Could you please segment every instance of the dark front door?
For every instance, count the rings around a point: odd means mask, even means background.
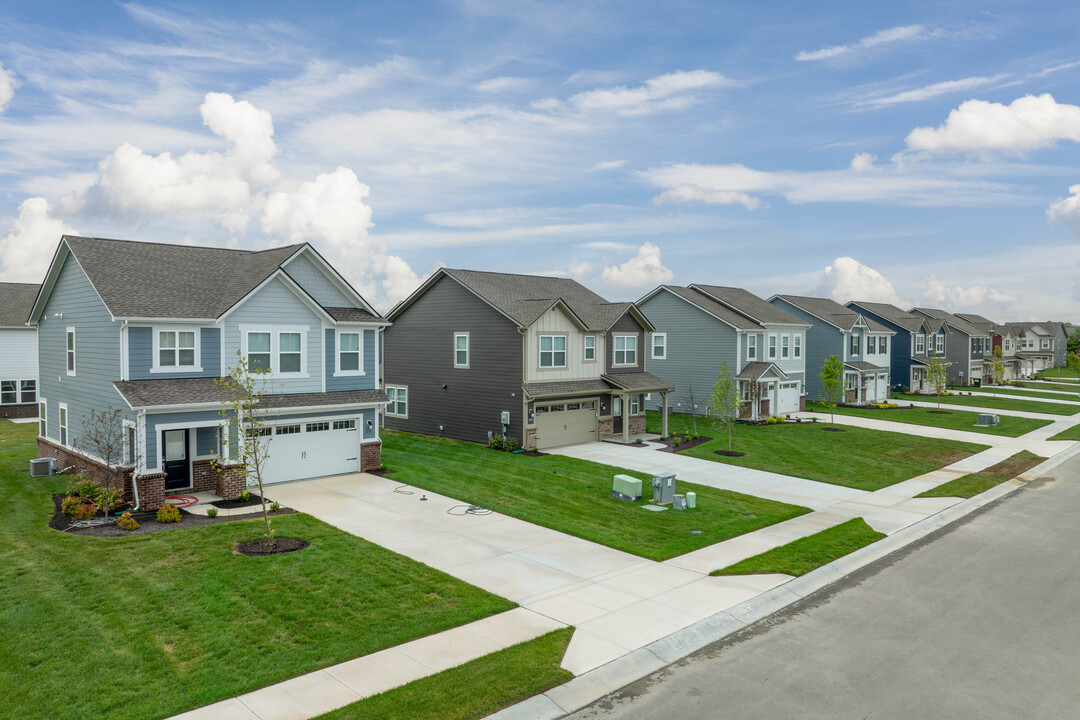
[[[163,471],[166,475],[165,486],[166,491],[190,488],[191,486],[188,457],[188,429],[181,430],[167,430],[162,432],[162,446],[163,450],[162,461]]]
[[[612,398],[613,432],[615,435],[621,435],[623,431],[623,406],[622,397],[618,396]]]

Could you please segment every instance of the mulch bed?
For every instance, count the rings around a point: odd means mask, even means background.
[[[844,432],[848,431],[846,429],[829,427],[824,427],[823,430],[829,432]]]
[[[222,500],[211,503],[214,506],[223,509],[234,509],[260,505],[262,504],[262,497],[253,493],[247,501],[238,499],[230,500]],[[273,501],[267,499],[268,504]]]
[[[674,435],[660,441],[666,447],[657,449],[663,452],[679,452],[699,446],[712,440],[713,438],[701,436],[697,439],[686,440],[684,436],[680,435],[680,445],[676,448],[673,442]]]
[[[718,450],[713,452],[716,454],[727,457],[741,457],[746,455],[746,453],[738,451],[730,450]]]
[[[177,523],[160,523],[153,516],[141,517],[135,516],[140,528],[133,531],[122,530],[113,524],[101,525],[84,528],[71,528],[70,518],[61,512],[61,504],[65,496],[64,494],[53,495],[54,511],[48,524],[51,529],[72,534],[100,537],[118,537],[209,525],[233,521],[251,519],[257,515],[249,514],[234,516],[219,516],[214,518],[193,514],[179,507],[181,521]],[[296,513],[295,509],[281,508],[275,515]]]
[[[296,538],[283,537],[276,538],[273,544],[266,538],[262,538],[237,544],[236,549],[239,553],[250,556],[266,556],[291,552],[301,550],[309,546],[309,541]]]
[[[941,414],[943,415],[952,414],[952,412],[943,410],[929,410],[928,413],[931,414]]]
[[[530,457],[537,457],[546,456],[550,454],[533,449],[534,450],[527,450],[516,454],[529,456]]]
[[[372,470],[365,471],[366,473],[382,477],[396,473],[397,471],[384,467],[382,467]]]

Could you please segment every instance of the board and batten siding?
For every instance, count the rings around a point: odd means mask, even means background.
[[[326,363],[325,369],[326,377],[326,391],[331,392],[353,390],[375,389],[377,380],[376,355],[376,331],[372,329],[352,328],[345,326],[339,326],[337,330],[330,328],[325,329]],[[344,375],[335,377],[336,361],[336,332],[362,332],[361,346],[363,375]]]
[[[152,326],[127,327],[128,340],[129,380],[148,380],[217,377],[221,377],[221,328],[191,328],[200,333],[200,366],[203,372],[150,372],[153,365],[153,338],[155,330]],[[170,325],[169,329],[185,329],[179,326]]]
[[[660,291],[639,305],[639,309],[646,315],[659,333],[667,333],[667,357],[662,360],[648,359],[648,371],[677,386],[669,395],[669,409],[673,412],[689,412],[691,388],[700,414],[704,412],[722,365],[725,361],[733,378],[738,373],[737,362],[738,348],[737,333],[735,329],[693,305],[667,291]],[[647,409],[658,410],[662,406],[659,393],[653,393],[645,402]]]
[[[240,329],[240,325],[267,327],[272,330],[287,326],[297,326],[306,327],[306,353],[302,361],[302,373],[308,377],[274,377],[272,381],[275,392],[296,393],[322,392],[323,344],[322,319],[290,289],[279,280],[275,278],[249,298],[227,318],[225,325],[224,346],[225,369],[235,364],[238,350],[243,350],[243,340]]]
[[[32,328],[24,329],[0,329],[0,379],[7,380],[36,380],[38,376],[38,353],[36,331]]]
[[[285,272],[302,288],[323,307],[357,307],[355,301],[349,298],[305,255],[301,254],[289,262],[284,268]]]
[[[561,308],[551,308],[537,319],[527,330],[526,341],[526,368],[525,381],[530,383],[597,379],[605,372],[603,360],[605,351],[605,333],[585,333],[572,321]],[[540,368],[539,339],[541,335],[561,335],[566,337],[566,367],[557,368]],[[591,361],[584,360],[584,336],[592,334],[595,338],[595,359]]]
[[[824,387],[820,377],[821,369],[827,359],[834,354],[844,359],[844,342],[850,342],[849,338],[845,338],[841,330],[781,298],[773,298],[770,302],[812,326],[805,331],[805,338],[803,342],[804,383],[807,400],[814,401],[822,399]],[[787,370],[782,364],[778,363],[781,368]]]
[[[385,415],[385,425],[391,429],[486,443],[488,431],[499,432],[501,411],[510,411],[511,420],[507,435],[523,441],[524,428],[522,414],[522,337],[514,323],[448,276],[443,276],[432,285],[384,330],[384,384],[408,387],[408,419]],[[454,332],[468,332],[470,337],[469,368],[454,368]]]
[[[632,373],[643,372],[646,368],[646,354],[645,331],[641,324],[627,311],[611,326],[606,335],[606,368],[604,372],[608,374]],[[636,363],[632,365],[626,365],[618,366],[614,365],[614,336],[619,335],[630,335],[631,333],[637,337],[637,344]]]
[[[128,408],[112,383],[120,379],[121,363],[120,322],[111,320],[111,315],[89,281],[74,255],[69,255],[65,260],[39,320],[38,329],[39,397],[47,400],[47,432],[50,439],[59,442],[59,402],[68,404],[68,446],[79,446],[84,424],[89,418],[91,410],[106,412],[121,408],[125,419],[134,420],[135,413]],[[66,339],[68,327],[75,327],[75,346],[76,376],[67,375]],[[53,317],[61,312],[64,317]]]

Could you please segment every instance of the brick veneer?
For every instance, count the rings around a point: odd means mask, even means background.
[[[799,410],[801,411],[805,411],[806,409],[806,395],[800,396]]]
[[[17,419],[37,418],[38,414],[38,406],[35,402],[34,404],[26,404],[0,405],[0,418]]]
[[[237,463],[227,464],[218,464],[213,460],[199,460],[192,463],[193,479],[193,491],[198,492],[212,492],[226,500],[236,499],[246,486],[247,480],[240,471],[241,465]]]
[[[850,404],[854,405],[857,401],[857,395],[858,391],[855,389],[848,389],[850,390],[845,390],[844,401],[845,404]]]
[[[382,441],[378,442],[366,443],[361,445],[361,472],[364,472],[382,467],[381,454]]]
[[[629,426],[629,432],[630,436],[644,434],[646,431],[646,415],[639,415],[637,416],[633,416],[628,419]]]
[[[532,428],[527,428],[525,432],[525,442],[524,449],[529,450],[535,449],[536,445],[536,427]]]
[[[600,419],[598,423],[598,440],[603,440],[614,436],[614,419],[609,417],[610,418]]]

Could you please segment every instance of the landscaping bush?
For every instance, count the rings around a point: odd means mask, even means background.
[[[69,495],[62,500],[61,507],[62,513],[69,516],[74,516],[80,506],[85,504],[79,496]]]
[[[493,434],[489,440],[489,447],[496,449],[503,449],[504,442],[502,436],[499,434]]]
[[[101,487],[96,494],[92,498],[99,509],[104,509],[106,515],[111,512],[117,509],[121,502],[123,493],[119,490],[111,488]]]
[[[280,511],[280,505],[277,501],[273,501],[270,506],[270,510],[276,513]]]
[[[635,444],[640,445],[644,442],[643,441],[641,438],[636,438],[635,440]]]
[[[67,492],[68,497],[81,497],[93,500],[97,497],[100,492],[101,488],[100,484],[87,478],[83,475],[75,475]]]
[[[158,510],[156,518],[158,522],[165,523],[175,523],[180,522],[181,518],[179,509],[170,503],[166,503]]]
[[[506,452],[512,452],[517,449],[518,449],[519,443],[518,439],[515,437],[508,437],[504,444],[504,448]]]
[[[132,517],[130,512],[124,512],[116,521],[117,527],[127,531],[133,531],[139,529],[139,523]]]
[[[83,521],[91,519],[94,515],[96,511],[96,506],[91,503],[78,503],[75,508],[71,516],[73,522]]]
[[[771,425],[780,424],[785,422],[784,418],[777,416],[769,416],[765,421],[765,425]]]
[[[252,494],[249,490],[244,490],[238,495],[238,499],[244,502],[250,501]]]
[[[673,447],[677,447],[681,444],[681,440],[678,436],[674,436],[673,439]]]
[[[218,515],[218,509],[215,507],[210,507],[207,511],[207,517],[213,518]]]

